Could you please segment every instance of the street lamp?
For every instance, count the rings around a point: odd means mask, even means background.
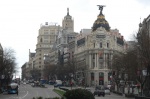
[[[73,74],[71,72],[70,77],[70,81],[71,91],[72,89],[73,81],[72,83]]]

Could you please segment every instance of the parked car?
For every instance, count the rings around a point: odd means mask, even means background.
[[[24,86],[26,83],[27,82],[23,82]]]
[[[110,89],[107,87],[105,87],[105,94],[111,95],[110,94]]]
[[[94,94],[95,97],[95,95],[102,96],[103,96],[104,98],[105,94],[104,86],[97,86],[96,85],[95,90],[93,94]]]
[[[55,87],[59,87],[63,85],[61,80],[56,80],[54,86]]]
[[[55,83],[55,81],[51,80],[49,82],[50,85],[54,85]]]
[[[91,88],[86,88],[84,89],[91,92]]]

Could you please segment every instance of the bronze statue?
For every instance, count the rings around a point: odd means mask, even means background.
[[[100,14],[102,14],[103,8],[104,7],[106,6],[104,5],[96,5],[99,6]]]

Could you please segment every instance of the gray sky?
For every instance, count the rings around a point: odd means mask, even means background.
[[[103,14],[104,14],[106,19],[109,23],[109,24],[112,30],[113,29],[117,28],[122,35],[123,35],[126,40],[130,40],[133,33],[136,33],[138,29],[138,25],[140,21],[140,17],[141,19],[141,23],[150,13],[150,0],[1,0],[0,3],[0,31],[1,35],[0,38],[0,42],[5,49],[5,47],[9,48],[9,47],[15,50],[17,59],[18,67],[21,67],[24,63],[28,61],[29,50],[30,48],[31,52],[35,52],[36,45],[37,41],[38,32],[41,23],[50,22],[54,22],[62,26],[62,20],[67,13],[67,8],[69,8],[69,12],[70,14],[74,19],[74,26],[75,32],[79,32],[81,29],[86,28],[91,28],[99,13],[99,11],[97,5],[106,5],[103,10]]]

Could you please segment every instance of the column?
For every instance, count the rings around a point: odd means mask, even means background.
[[[89,69],[93,68],[91,66],[91,53],[89,53]]]
[[[90,87],[91,85],[91,74],[88,70],[87,75],[88,73],[87,78],[88,76],[87,81],[87,83]]]
[[[97,54],[96,52],[95,55],[95,65],[94,69],[98,68],[97,67],[97,59],[96,61],[97,57],[96,58]]]
[[[95,72],[95,86],[98,85],[99,85],[99,72]]]
[[[99,56],[97,52],[97,69],[99,69]]]
[[[105,53],[103,53],[103,70],[105,67]]]
[[[104,72],[104,85],[107,85],[108,83],[108,71]]]

